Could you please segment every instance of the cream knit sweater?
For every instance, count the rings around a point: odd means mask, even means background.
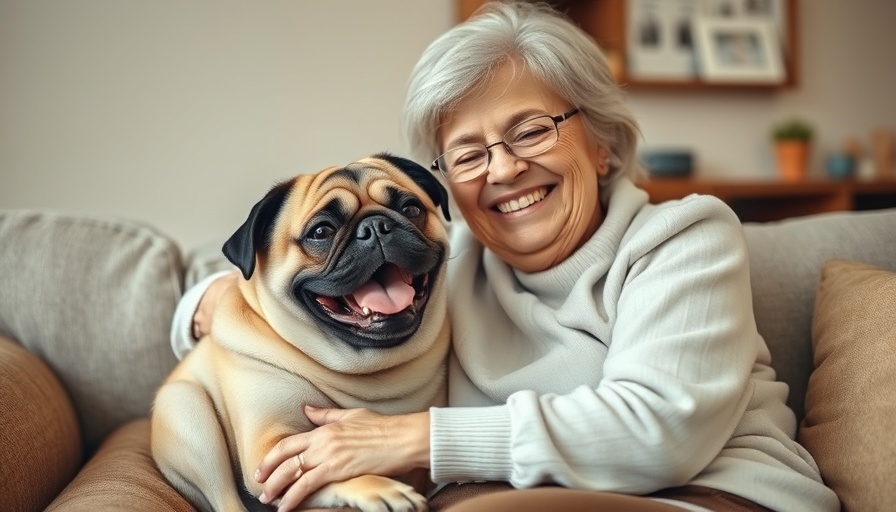
[[[839,499],[822,482],[812,457],[794,441],[795,417],[785,404],[787,385],[776,381],[767,346],[757,331],[753,314],[746,245],[738,219],[724,203],[710,196],[694,196],[658,205],[647,204],[647,194],[625,179],[613,185],[606,219],[592,238],[564,262],[543,272],[526,273],[510,268],[484,249],[461,222],[453,225],[448,277],[454,353],[449,378],[451,408],[431,408],[431,470],[436,482],[483,480],[507,481],[520,488],[551,482],[570,487],[640,494],[690,483],[724,490],[778,511],[838,511]]]

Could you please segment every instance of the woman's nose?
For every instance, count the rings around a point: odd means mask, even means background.
[[[499,144],[492,149],[491,156],[487,173],[487,183],[509,183],[513,181],[523,172],[528,168],[528,164],[525,160],[518,157],[511,153],[505,144]]]

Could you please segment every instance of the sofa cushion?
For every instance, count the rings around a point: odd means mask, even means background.
[[[896,488],[892,484],[896,468],[896,438],[892,431],[896,418],[896,286],[896,274],[863,264],[834,259],[823,266],[815,303],[812,330],[815,369],[811,375],[806,396],[806,414],[799,433],[799,441],[813,454],[825,481],[839,496],[845,510],[878,510],[881,505],[896,503]]]
[[[896,270],[896,209],[873,211],[826,213],[776,222],[744,224],[750,258],[753,303],[758,329],[768,345],[772,355],[772,364],[779,378],[790,385],[788,402],[800,421],[803,414],[803,401],[809,376],[813,368],[811,345],[811,322],[819,270],[825,261],[838,258],[867,263],[891,271]]]
[[[74,409],[65,391],[53,373],[41,359],[13,341],[0,336],[0,432],[0,492],[4,509],[25,512],[43,510],[74,476],[82,462],[81,438]]]
[[[183,262],[179,249],[173,241],[145,225],[127,220],[50,212],[12,210],[0,212],[0,269],[4,285],[0,288],[0,333],[12,338],[47,362],[66,388],[75,406],[82,429],[85,451],[91,453],[102,438],[118,425],[129,419],[147,415],[155,389],[175,363],[168,338],[173,312],[182,293]]]

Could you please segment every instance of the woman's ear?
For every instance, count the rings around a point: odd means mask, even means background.
[[[605,177],[609,174],[610,170],[610,151],[603,147],[598,148],[598,163],[597,170],[600,177]]]

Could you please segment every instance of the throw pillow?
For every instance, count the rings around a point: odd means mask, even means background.
[[[814,369],[810,377],[805,402],[806,413],[799,432],[799,441],[815,458],[824,480],[839,496],[845,511],[880,510],[883,505],[896,503],[896,488],[892,485],[896,467],[896,436],[892,430],[896,420],[896,288],[896,274],[864,264],[842,260],[830,260],[823,265],[817,290],[812,326]]]

